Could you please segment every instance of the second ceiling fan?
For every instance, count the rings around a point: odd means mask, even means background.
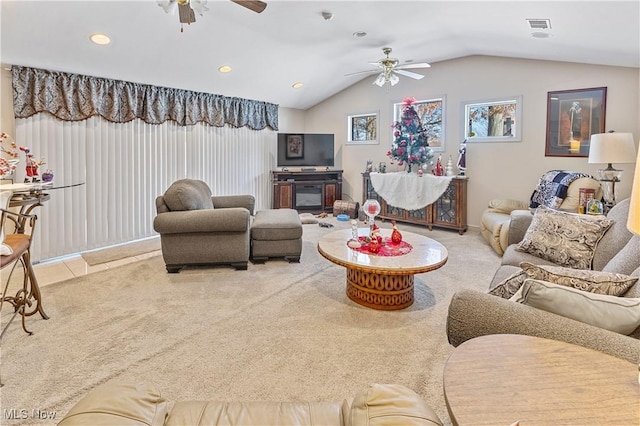
[[[175,13],[176,8],[178,11],[180,23],[188,25],[196,21],[195,14],[196,12],[202,16],[204,12],[209,10],[206,5],[208,0],[157,0],[157,4],[163,8],[166,13]],[[265,2],[258,0],[231,0],[231,1],[257,13],[263,12],[267,6]],[[181,32],[184,30],[181,26]]]
[[[398,74],[401,75],[418,80],[423,78],[424,76],[420,74],[405,70],[410,69],[429,68],[431,64],[425,63],[414,63],[403,65],[399,65],[399,60],[395,58],[390,58],[389,55],[393,50],[389,47],[385,47],[382,49],[386,57],[374,62],[370,62],[371,65],[375,65],[379,68],[376,70],[363,71],[347,74],[345,76],[357,75],[355,74],[381,72],[373,83],[381,87],[385,84],[388,83],[393,86],[399,82]]]

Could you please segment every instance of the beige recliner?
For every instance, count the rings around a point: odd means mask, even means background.
[[[201,180],[183,179],[175,182],[160,196],[156,198],[157,215],[154,220],[154,230],[160,234],[162,253],[168,273],[176,273],[185,265],[228,264],[240,270],[246,270],[250,254],[250,223],[254,208],[255,200],[252,195],[212,196],[211,191],[207,184]]]
[[[329,402],[296,401],[286,402],[264,402],[258,401],[236,402],[212,401],[177,401],[170,410],[169,403],[153,385],[146,383],[120,383],[114,382],[99,386],[75,404],[58,425],[62,426],[83,425],[160,426],[205,426],[224,425],[228,426],[311,425],[330,426],[334,425],[405,426],[427,426],[442,425],[440,419],[421,397],[409,388],[395,384],[373,384],[352,398]]]
[[[482,214],[480,226],[482,236],[499,255],[502,255],[508,246],[509,226],[511,221],[512,215],[531,215],[529,208],[532,203],[517,200],[507,199],[494,199],[489,202],[488,208]],[[572,181],[568,186],[566,196],[558,208],[559,210],[571,212],[577,212],[579,203],[579,193],[581,188],[587,188],[596,190],[595,198],[599,200],[602,196],[602,190],[599,182],[595,179],[591,177],[581,177]]]

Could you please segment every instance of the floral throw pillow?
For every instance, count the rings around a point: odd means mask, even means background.
[[[550,209],[544,206],[539,206],[536,210],[530,226],[521,242],[516,246],[516,250],[526,252],[533,255],[553,262],[558,265],[578,269],[591,269],[595,248],[602,237],[614,221],[600,215],[589,215],[570,213]]]
[[[530,278],[524,270],[520,270],[507,278],[494,287],[489,293],[496,296],[507,299],[511,298],[520,288],[526,279]]]

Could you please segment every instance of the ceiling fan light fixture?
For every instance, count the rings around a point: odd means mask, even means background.
[[[394,86],[399,82],[399,78],[395,73],[391,73],[391,74],[389,77],[389,81],[392,86]]]
[[[380,87],[381,87],[385,84],[386,80],[384,74],[385,73],[380,73],[376,79],[373,83],[374,84]]]

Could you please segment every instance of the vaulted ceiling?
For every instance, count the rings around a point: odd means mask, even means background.
[[[209,10],[181,32],[178,16],[165,13],[154,0],[102,1],[58,1],[2,0],[1,5],[1,40],[0,61],[6,66],[15,64],[272,102],[285,107],[307,109],[364,78],[374,81],[376,73],[344,76],[349,73],[377,69],[368,63],[383,58],[382,47],[390,46],[402,65],[409,62],[428,62],[437,67],[439,61],[472,55],[487,55],[632,67],[640,67],[640,1],[318,1],[271,1],[260,15],[227,0],[208,1]],[[551,29],[531,29],[526,18],[550,19]],[[102,32],[111,38],[110,45],[100,46],[90,42],[89,35]],[[217,70],[222,65],[232,66],[232,71],[224,74]],[[428,83],[429,69],[413,70],[425,75]],[[354,32],[367,32],[365,37],[355,37]],[[300,89],[291,87],[296,81],[303,84]],[[332,14],[331,19],[324,19],[323,12]],[[370,90],[382,90],[374,85]]]

